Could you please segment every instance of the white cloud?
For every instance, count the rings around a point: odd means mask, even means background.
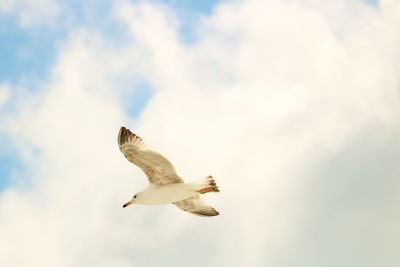
[[[41,152],[28,162],[35,166],[34,179],[36,185],[32,190],[10,189],[0,194],[0,250],[7,256],[0,259],[3,266],[111,266],[157,266],[161,264],[179,266],[293,266],[295,258],[298,265],[321,266],[329,257],[331,265],[362,266],[378,262],[396,263],[396,251],[389,248],[369,255],[357,244],[347,246],[355,252],[350,265],[342,260],[348,255],[339,248],[341,242],[348,243],[353,240],[376,241],[380,234],[387,236],[399,234],[395,227],[369,235],[353,231],[355,226],[378,213],[370,201],[355,205],[350,214],[346,203],[335,206],[340,199],[324,199],[342,186],[332,182],[344,175],[334,168],[319,172],[321,166],[334,166],[335,155],[351,155],[346,149],[360,146],[353,143],[372,127],[375,132],[362,143],[383,139],[382,144],[366,148],[365,153],[372,155],[386,145],[387,139],[377,127],[387,132],[398,131],[399,107],[398,53],[399,35],[396,31],[398,3],[391,1],[382,2],[379,11],[355,1],[328,2],[330,7],[337,8],[357,6],[356,18],[348,20],[348,27],[337,27],[342,13],[335,13],[335,21],[325,14],[326,6],[313,6],[311,1],[236,1],[222,4],[199,25],[200,41],[191,45],[183,44],[178,37],[176,21],[171,10],[158,4],[119,2],[114,16],[126,23],[132,38],[122,47],[111,46],[106,37],[85,31],[77,31],[60,49],[59,60],[53,70],[52,79],[33,101],[29,98],[21,99],[19,116],[7,122],[9,129],[22,149],[37,149]],[[146,184],[143,174],[127,162],[118,151],[115,139],[120,124],[125,124],[144,138],[153,147],[170,158],[184,179],[193,179],[213,173],[223,192],[206,198],[221,212],[221,216],[209,220],[191,216],[173,207],[134,207],[124,211],[119,205]],[[138,76],[147,80],[157,90],[139,119],[133,121],[122,107],[122,92],[134,86]],[[344,180],[350,196],[360,190],[368,197],[377,191],[366,192],[358,175]],[[400,222],[399,216],[382,211],[371,225],[381,227],[391,221]],[[382,184],[398,189],[398,183],[393,178],[398,170],[383,171]],[[340,235],[328,245],[323,233],[332,229]],[[334,205],[337,209],[334,219],[328,223],[324,217]],[[389,204],[398,193],[394,188],[384,204]],[[362,164],[361,152],[348,161]],[[320,248],[321,257],[313,255],[312,249]],[[372,249],[380,246],[378,242],[370,244]],[[321,189],[321,196],[315,193],[314,188]],[[120,77],[134,77],[121,82]],[[348,198],[349,205],[356,203]],[[399,153],[397,147],[391,153]]]
[[[55,0],[26,0],[22,1],[14,0],[2,0],[0,3],[0,13],[11,15],[18,17],[21,26],[26,27],[33,25],[45,23],[52,23],[53,19],[60,15],[62,7],[59,1]]]
[[[0,107],[7,101],[9,97],[11,92],[10,87],[9,85],[5,84],[0,84]]]

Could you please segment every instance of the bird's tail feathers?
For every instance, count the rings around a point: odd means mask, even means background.
[[[210,192],[219,192],[219,189],[214,179],[210,174],[209,176],[200,179],[190,183],[196,191],[202,194]]]

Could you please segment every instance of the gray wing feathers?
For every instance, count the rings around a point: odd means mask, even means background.
[[[154,151],[148,149],[146,145],[142,139],[124,127],[121,127],[118,137],[118,144],[120,150],[130,162],[136,165],[142,169],[147,176],[150,183],[159,186],[172,183],[179,183],[183,181],[177,174],[175,169],[171,163],[164,157],[160,154]]]
[[[198,216],[214,216],[219,215],[219,212],[202,200],[201,200],[199,196],[187,199],[178,202],[172,203],[174,204],[179,208],[183,210]]]

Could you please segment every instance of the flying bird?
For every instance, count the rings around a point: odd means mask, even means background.
[[[149,186],[144,190],[137,193],[127,202],[123,206],[124,208],[132,204],[157,205],[171,203],[183,210],[198,216],[214,216],[219,215],[219,212],[205,202],[200,198],[200,194],[211,192],[220,192],[212,176],[208,176],[192,182],[186,183],[177,173],[173,165],[163,156],[157,152],[148,149],[143,140],[138,136],[125,127],[121,127],[118,137],[118,141],[119,149],[130,162],[141,168],[146,175],[149,181]]]

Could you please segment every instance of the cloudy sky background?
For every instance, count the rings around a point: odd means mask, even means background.
[[[2,0],[0,7],[0,266],[254,266],[295,267],[346,266],[350,267],[400,266],[400,214],[398,206],[400,199],[400,79],[400,3],[396,0],[329,0],[167,1],[114,1]],[[116,136],[122,124],[144,138],[151,147],[170,158],[181,176],[189,180],[213,174],[222,192],[204,196],[222,215],[212,218],[203,218],[190,215],[171,205],[154,207],[136,206],[122,210],[121,204],[148,184],[140,169],[127,162],[117,149]]]

